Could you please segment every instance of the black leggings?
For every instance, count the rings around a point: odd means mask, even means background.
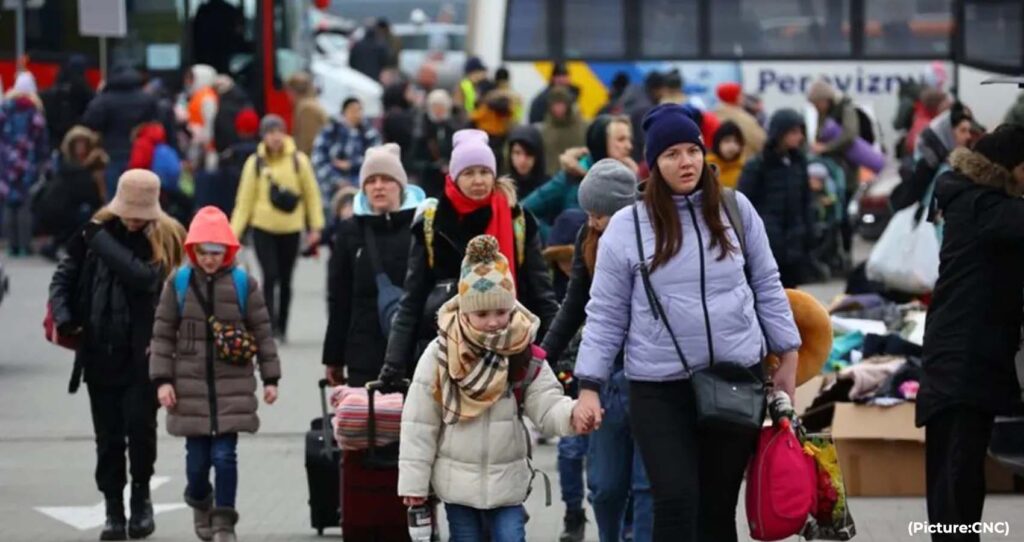
[[[994,421],[994,415],[963,405],[949,407],[932,416],[926,424],[926,464],[928,517],[930,522],[952,525],[969,525],[981,520],[986,493],[985,464]],[[932,540],[936,542],[953,541],[980,541],[980,534],[932,534]]]
[[[654,504],[654,540],[658,542],[697,541],[733,542],[737,540],[736,511],[738,496],[744,473],[757,442],[758,432],[737,433],[698,427],[696,421],[696,405],[694,391],[688,380],[654,383],[630,381],[630,414],[633,433],[649,476]]]
[[[284,234],[273,234],[257,229],[253,229],[253,238],[255,249],[263,274],[263,292],[274,330],[282,334],[286,331],[292,294],[292,278],[299,251],[300,233]],[[275,297],[275,291],[279,293],[279,297]]]
[[[150,382],[114,387],[107,387],[88,384],[88,390],[95,437],[97,458],[95,476],[98,488],[108,499],[121,499],[127,481],[126,468],[126,450],[130,463],[130,470],[132,481],[147,487],[152,476],[157,455],[157,413],[158,405],[154,388]]]

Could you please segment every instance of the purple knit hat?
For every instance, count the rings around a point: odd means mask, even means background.
[[[495,175],[497,174],[496,159],[493,152],[488,144],[488,136],[485,132],[475,129],[462,129],[453,134],[453,149],[449,165],[449,169],[452,180],[457,180],[462,171],[473,166],[481,166],[490,169]]]

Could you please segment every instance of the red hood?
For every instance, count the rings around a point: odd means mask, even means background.
[[[223,265],[225,269],[233,264],[240,245],[230,226],[227,216],[218,208],[211,206],[207,206],[198,211],[191,223],[185,243],[185,250],[193,265],[198,265],[193,245],[204,243],[215,243],[224,245],[228,247]]]
[[[166,141],[166,132],[162,124],[155,122],[151,122],[140,127],[137,135],[137,139],[144,139],[150,141],[155,145],[165,143]]]

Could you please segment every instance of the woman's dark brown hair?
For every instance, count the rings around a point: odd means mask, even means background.
[[[643,199],[655,233],[655,251],[651,266],[652,272],[673,258],[682,248],[683,235],[680,214],[672,197],[674,193],[655,165],[646,184]],[[722,188],[713,169],[705,161],[698,187],[703,191],[701,213],[711,232],[710,248],[719,247],[718,261],[724,259],[728,253],[734,251],[735,247],[727,234],[727,228],[721,217],[721,208]]]

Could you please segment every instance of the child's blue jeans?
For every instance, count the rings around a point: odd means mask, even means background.
[[[236,432],[214,436],[186,437],[186,455],[187,493],[190,498],[196,501],[202,501],[215,491],[215,507],[235,507],[238,480],[236,451],[238,436]],[[215,472],[216,478],[215,490],[210,484],[209,477],[211,465]]]
[[[526,517],[525,508],[521,505],[482,510],[461,505],[446,503],[445,507],[449,528],[451,542],[476,542],[487,540],[486,533],[490,534],[490,542],[525,542],[525,527]]]

